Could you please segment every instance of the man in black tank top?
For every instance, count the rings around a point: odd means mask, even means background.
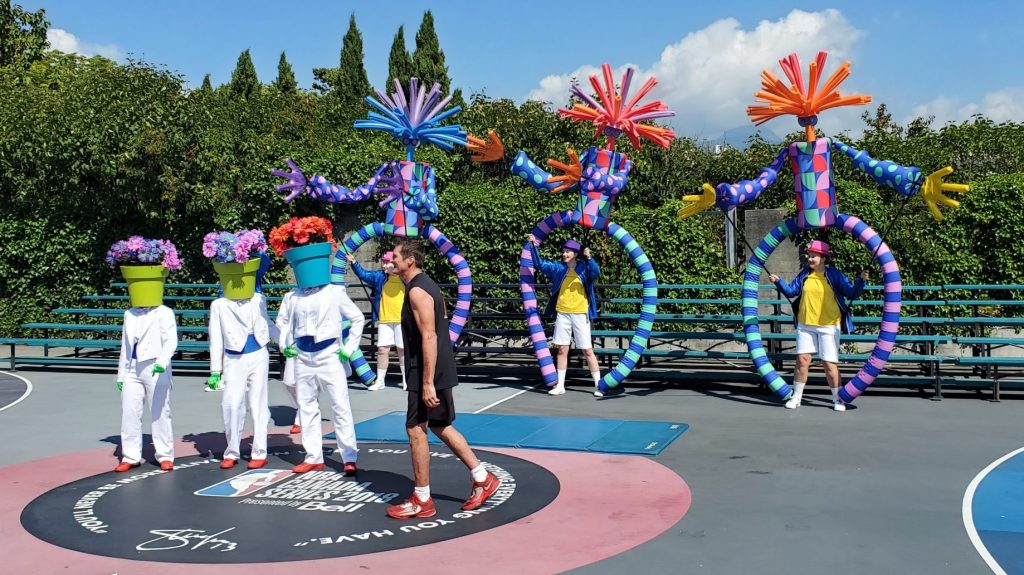
[[[403,503],[388,507],[386,515],[398,519],[433,517],[436,513],[436,507],[430,495],[429,480],[430,451],[427,433],[428,426],[470,470],[473,484],[470,496],[461,506],[462,510],[472,510],[481,506],[500,486],[500,481],[483,466],[463,436],[452,424],[456,415],[452,390],[458,383],[453,347],[448,334],[448,320],[444,299],[438,285],[423,272],[424,247],[420,239],[402,238],[395,243],[394,262],[398,274],[407,286],[401,320],[407,376],[408,405],[406,427],[411,451],[415,486],[414,493]]]

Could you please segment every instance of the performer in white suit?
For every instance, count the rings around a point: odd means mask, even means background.
[[[125,311],[124,315],[117,380],[122,402],[121,441],[122,458],[114,471],[123,472],[139,465],[142,460],[142,421],[144,404],[148,402],[152,421],[152,435],[156,458],[160,463],[160,468],[168,471],[173,469],[174,443],[170,397],[172,386],[171,360],[177,346],[176,317],[170,308],[162,305],[154,307],[132,307]]]
[[[223,297],[216,299],[211,306],[209,326],[210,363],[211,376],[206,384],[213,389],[220,383],[222,370],[225,384],[222,406],[227,444],[220,467],[224,469],[231,469],[240,458],[240,440],[246,417],[246,398],[253,421],[253,438],[249,469],[261,468],[267,464],[267,428],[270,417],[267,396],[267,384],[269,365],[269,354],[266,346],[270,339],[279,340],[279,329],[269,319],[266,308],[266,301],[262,293],[255,293],[250,299],[234,300]]]
[[[281,376],[282,382],[286,391],[292,399],[296,407],[296,414],[290,432],[292,434],[300,433],[301,429],[299,407],[296,390],[295,375],[295,359],[286,357]],[[284,295],[275,321],[278,328],[283,332],[288,323],[289,305],[292,298],[296,290],[292,290]]]
[[[358,349],[365,321],[362,313],[347,294],[344,286],[327,285],[311,288],[297,289],[281,311],[287,315],[281,335],[285,355],[295,357],[296,390],[299,407],[302,443],[306,453],[305,461],[292,469],[297,473],[324,469],[321,420],[318,398],[321,386],[330,398],[336,436],[345,474],[351,476],[356,474],[357,447],[347,385],[346,370],[348,358]],[[351,324],[348,340],[342,341],[342,319],[348,319]]]

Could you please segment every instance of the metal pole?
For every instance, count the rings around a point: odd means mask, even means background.
[[[734,207],[725,212],[725,217],[728,221],[725,230],[725,240],[726,264],[729,269],[733,269],[737,268],[736,253],[736,208]]]

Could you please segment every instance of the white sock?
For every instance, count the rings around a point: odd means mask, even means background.
[[[830,388],[830,390],[832,394],[833,402],[837,402],[842,400],[839,398],[839,394],[840,388],[838,387],[834,388]]]
[[[377,370],[377,382],[380,383],[384,383],[387,371],[387,370],[386,366],[385,368]]]
[[[598,387],[601,379],[601,375],[599,371],[593,371],[595,372],[591,372],[592,379],[594,380],[595,386],[596,387]]]
[[[557,388],[564,388],[566,376],[566,370],[556,370],[557,376]]]
[[[416,486],[414,488],[414,493],[417,499],[421,502],[425,502],[430,499],[430,489],[429,485],[424,487]]]
[[[405,365],[404,361],[400,361],[399,363],[402,380],[402,384],[404,388],[406,384],[406,374]]]
[[[801,401],[806,382],[798,382],[794,381],[794,390],[793,399],[797,401]]]
[[[483,482],[487,477],[487,471],[484,466],[483,463],[479,463],[478,465],[470,470],[472,477],[473,481],[477,483]]]

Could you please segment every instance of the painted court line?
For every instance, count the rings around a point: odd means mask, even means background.
[[[976,529],[973,518],[972,504],[976,490],[980,484],[989,473],[1003,463],[1024,451],[1023,447],[1003,456],[990,464],[975,477],[969,484],[965,493],[962,505],[962,512],[964,525],[970,539],[983,559],[996,575],[1006,575],[1005,571],[992,556],[982,541]]]
[[[20,379],[26,384],[26,389],[22,396],[13,402],[0,408],[0,412],[16,405],[28,397],[33,390],[33,386],[29,380],[19,375],[4,371],[0,371],[0,373]]]
[[[499,400],[476,411],[472,412],[474,414],[479,414],[487,410],[527,392],[538,388],[542,384],[538,384],[531,387],[526,387],[515,393],[509,396]]]

